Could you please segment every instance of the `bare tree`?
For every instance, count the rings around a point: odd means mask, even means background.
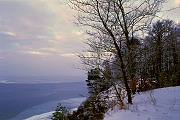
[[[87,34],[91,36],[88,40],[88,44],[92,50],[90,56],[84,55],[80,56],[85,64],[90,66],[95,65],[96,62],[97,67],[101,67],[102,60],[111,58],[111,56],[116,56],[118,62],[119,62],[121,77],[123,81],[125,88],[127,92],[128,100],[128,104],[132,104],[131,90],[128,84],[128,81],[133,79],[133,76],[135,76],[135,72],[132,69],[136,58],[136,54],[135,50],[133,46],[133,40],[139,35],[141,36],[142,34],[151,23],[152,19],[155,17],[157,12],[159,12],[162,4],[166,0],[69,0],[71,4],[70,5],[72,8],[78,11],[77,24],[81,26],[85,26],[89,27]]]

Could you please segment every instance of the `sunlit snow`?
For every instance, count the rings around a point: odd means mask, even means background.
[[[119,110],[117,105],[112,111],[108,111],[105,116],[105,119],[103,120],[121,120],[119,119],[126,120],[179,120],[180,118],[180,87],[169,87],[167,88],[163,88],[149,91],[140,93],[135,95],[133,100],[134,102],[132,106],[129,106],[128,110]]]

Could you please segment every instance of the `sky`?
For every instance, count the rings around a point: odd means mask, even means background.
[[[0,75],[53,75],[76,76],[83,76],[84,72],[74,68],[73,65],[79,66],[79,59],[73,54],[82,50],[83,43],[81,37],[81,29],[75,26],[73,22],[73,11],[69,7],[64,5],[63,1],[53,0],[0,0]]]
[[[85,76],[85,71],[75,69],[72,65],[80,66],[80,59],[73,53],[80,52],[84,49],[82,29],[74,25],[73,21],[75,20],[74,15],[77,15],[74,11],[69,8],[69,6],[65,5],[63,0],[0,0],[0,76],[17,75],[56,75],[71,76]],[[163,17],[172,19],[176,21],[176,22],[180,22],[180,8],[167,13]],[[165,8],[171,8],[176,7],[180,4],[180,0],[169,0],[169,2],[165,4]]]

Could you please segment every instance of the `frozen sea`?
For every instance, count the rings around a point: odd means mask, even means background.
[[[0,120],[22,120],[33,116],[36,115],[53,111],[56,107],[59,102],[60,102],[65,106],[70,109],[76,108],[80,103],[78,103],[78,101],[79,97],[81,100],[86,97],[88,92],[87,90],[86,83],[84,82],[59,82],[56,80],[49,82],[42,82],[42,79],[34,80],[35,78],[30,81],[30,77],[27,83],[27,81],[23,81],[21,80],[26,79],[25,77],[20,79],[14,78],[14,80],[10,79],[1,79],[0,82]],[[74,102],[74,100],[77,100],[77,102]]]

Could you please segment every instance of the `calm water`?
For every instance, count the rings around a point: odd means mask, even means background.
[[[42,113],[47,112],[54,110],[56,105],[57,101],[66,100],[71,98],[75,98],[82,97],[82,95],[87,95],[87,89],[85,84],[87,84],[84,82],[78,82],[74,83],[47,83],[41,84],[43,83],[33,84],[15,83],[7,84],[1,83],[0,86],[0,120],[6,120],[14,117],[17,116],[24,111],[29,110],[29,114],[26,114],[25,118],[38,114]],[[42,109],[38,110],[39,113],[36,112],[38,111],[31,112],[30,110],[36,109],[37,110],[36,106],[39,106],[40,104],[43,109]]]

